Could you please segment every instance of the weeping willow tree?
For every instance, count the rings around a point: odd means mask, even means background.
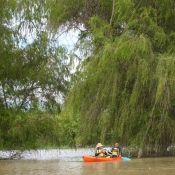
[[[96,3],[95,10],[93,4],[86,8],[90,4],[90,0],[78,2],[84,4],[76,14],[68,15],[67,20],[73,21],[72,24],[81,19],[81,23],[85,24],[87,34],[79,42],[79,47],[84,55],[82,55],[83,59],[81,66],[81,71],[78,71],[73,83],[72,88],[67,98],[63,112],[64,120],[63,130],[71,133],[68,138],[73,138],[76,144],[89,145],[94,144],[100,141],[104,143],[112,143],[117,139],[124,145],[133,146],[137,146],[143,151],[143,155],[148,155],[154,152],[158,155],[162,155],[167,147],[175,142],[175,119],[174,115],[175,109],[175,102],[174,98],[175,92],[175,55],[174,51],[175,41],[174,39],[175,35],[174,29],[175,25],[174,16],[175,18],[175,2],[170,0],[157,0],[153,1],[133,0],[115,0],[106,2],[102,0],[95,1]],[[76,8],[72,3],[72,9]]]

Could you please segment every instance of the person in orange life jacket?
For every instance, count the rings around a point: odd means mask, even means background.
[[[104,144],[103,146],[101,143],[99,143],[96,145],[95,156],[98,157],[106,157],[107,156],[107,152],[103,149]]]
[[[111,157],[122,157],[122,151],[121,147],[120,147],[118,142],[116,142],[114,146],[111,150],[111,155],[112,153]]]

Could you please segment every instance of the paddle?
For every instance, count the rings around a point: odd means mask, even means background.
[[[123,157],[122,156],[123,160],[128,161],[132,160],[131,159],[127,157]]]

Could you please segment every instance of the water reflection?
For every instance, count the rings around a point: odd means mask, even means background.
[[[89,174],[94,175],[98,172],[100,175],[104,175],[111,174],[113,171],[116,175],[119,171],[119,166],[121,166],[121,162],[94,162],[90,163],[84,163],[83,168],[84,174],[82,175],[86,175]]]
[[[97,174],[97,172],[102,175],[117,175],[115,174],[125,175],[129,174],[130,175],[158,175],[156,174],[163,175],[175,175],[175,157],[167,158],[163,157],[165,158],[138,158],[133,159],[130,161],[110,162],[106,162],[88,163],[84,163],[83,168],[83,175],[87,175],[89,174],[93,175]]]

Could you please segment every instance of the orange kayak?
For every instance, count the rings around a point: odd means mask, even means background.
[[[121,157],[111,158],[105,157],[107,158],[103,157],[105,158],[101,157],[87,156],[83,156],[84,163],[85,162],[102,162],[109,161],[107,162],[112,161],[121,161],[124,159]]]

